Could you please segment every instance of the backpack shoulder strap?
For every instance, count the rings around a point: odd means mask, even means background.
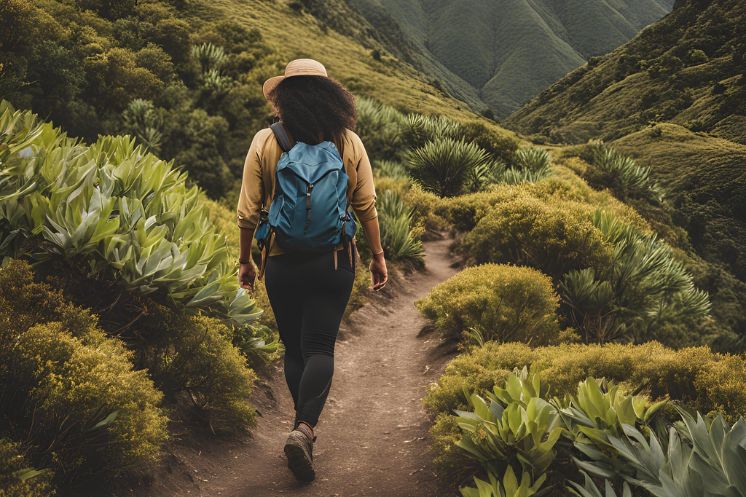
[[[292,148],[295,143],[290,136],[282,122],[283,121],[279,121],[274,123],[270,126],[275,136],[283,151],[287,152]]]

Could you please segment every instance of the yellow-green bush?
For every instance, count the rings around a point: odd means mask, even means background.
[[[55,493],[50,484],[51,472],[34,468],[23,452],[20,444],[0,437],[0,497],[52,497]]]
[[[581,204],[587,204],[587,209],[592,210],[601,208],[647,232],[651,231],[648,224],[634,209],[619,201],[607,192],[595,191],[582,179],[565,167],[554,166],[551,175],[535,182],[529,182],[518,185],[496,184],[487,191],[441,199],[436,208],[436,213],[452,223],[458,231],[465,232],[474,228],[479,220],[496,204],[527,196],[551,203],[559,201],[569,201]]]
[[[14,431],[26,435],[33,445],[34,461],[56,469],[58,478],[66,480],[82,477],[113,477],[124,470],[145,467],[158,459],[161,445],[166,437],[166,418],[159,406],[162,395],[153,385],[146,372],[132,370],[131,355],[118,340],[106,338],[102,332],[90,328],[82,338],[73,337],[60,322],[37,324],[25,331],[7,325],[0,329],[0,396],[3,400],[2,414]]]
[[[574,202],[564,201],[548,202],[528,196],[521,196],[511,200],[499,203],[486,213],[471,232],[464,237],[460,250],[471,263],[493,262],[521,264],[535,267],[556,279],[571,270],[589,267],[601,267],[608,264],[613,250],[591,220],[591,206]]]
[[[556,342],[559,332],[556,311],[559,305],[559,300],[548,277],[533,268],[506,265],[486,264],[465,269],[432,289],[428,295],[417,302],[417,306],[424,315],[433,321],[443,334],[453,337],[474,330],[485,340],[516,341],[542,345]]]
[[[146,372],[133,370],[132,355],[119,340],[107,338],[99,328],[96,316],[66,300],[61,292],[44,283],[36,282],[28,263],[11,259],[0,270],[0,400],[0,418],[6,418],[31,441],[34,460],[53,467],[66,478],[96,474],[109,477],[122,469],[146,465],[158,457],[160,446],[166,436],[166,417],[159,407],[162,395],[153,385]],[[115,412],[115,418],[95,430],[90,429]]]
[[[413,209],[415,222],[430,231],[440,231],[448,229],[449,225],[447,221],[437,213],[438,207],[443,199],[433,193],[424,190],[419,184],[413,183],[403,196],[404,202]]]
[[[204,418],[215,432],[242,432],[253,426],[255,419],[255,409],[249,401],[256,375],[248,366],[246,359],[232,342],[232,330],[221,320],[201,315],[187,316],[161,305],[150,305],[147,322],[141,325],[141,331],[150,335],[149,340],[138,348],[139,363],[147,369],[170,400],[181,402],[187,406],[196,408],[199,415]]]
[[[8,260],[0,270],[0,327],[12,327],[17,330],[25,330],[36,324],[52,321],[62,322],[69,332],[78,337],[84,337],[89,330],[97,326],[97,318],[88,311],[72,304],[64,298],[62,292],[44,283],[34,281],[34,277],[29,265],[21,260]]]
[[[457,231],[464,232],[472,230],[479,220],[496,204],[510,200],[519,195],[519,189],[513,185],[499,185],[487,191],[445,198],[437,205],[435,212],[450,222]]]
[[[501,344],[490,342],[454,359],[447,367],[445,373],[427,395],[425,402],[431,413],[446,412],[466,406],[463,391],[490,389],[516,368],[527,366],[543,370],[542,376],[550,386],[552,395],[560,396],[574,392],[578,382],[589,376],[613,380],[632,390],[641,389],[655,399],[668,396],[686,406],[703,412],[722,411],[726,416],[735,417],[746,412],[746,357],[714,353],[706,347],[694,347],[675,350],[654,342],[637,345],[618,344],[596,345],[565,345],[531,348],[525,344],[515,343]]]

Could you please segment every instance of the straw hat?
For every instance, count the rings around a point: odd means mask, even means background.
[[[272,77],[266,80],[263,85],[263,93],[266,99],[270,92],[275,88],[286,78],[297,76],[317,76],[328,77],[325,67],[318,61],[311,59],[296,59],[289,62],[286,67],[283,75]]]

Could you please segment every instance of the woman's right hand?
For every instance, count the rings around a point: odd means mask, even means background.
[[[256,272],[256,268],[253,262],[245,263],[240,264],[238,275],[238,279],[240,287],[248,290],[253,291],[257,273]]]
[[[382,289],[386,284],[388,280],[388,274],[384,255],[381,251],[381,253],[373,255],[369,268],[371,273],[371,279],[372,289],[375,291]]]

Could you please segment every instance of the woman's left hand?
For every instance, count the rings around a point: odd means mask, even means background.
[[[371,279],[372,289],[375,291],[382,289],[386,284],[388,280],[388,274],[384,254],[380,253],[372,256],[372,259],[369,267],[371,274]]]

